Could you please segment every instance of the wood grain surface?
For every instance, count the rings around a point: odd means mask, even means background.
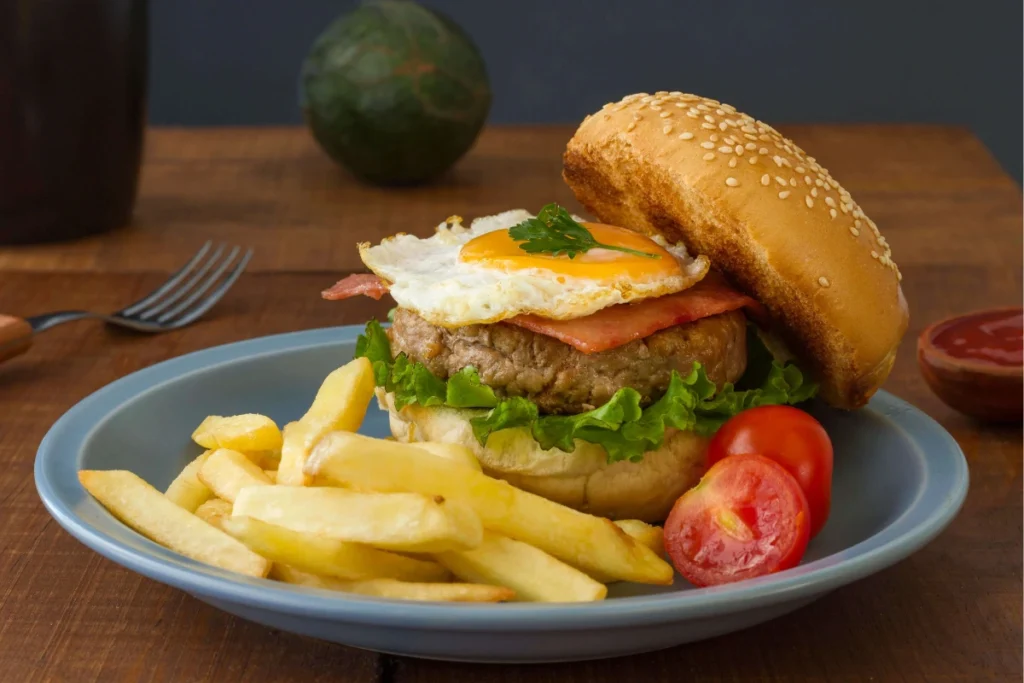
[[[320,301],[318,291],[358,264],[352,245],[399,231],[425,232],[452,212],[470,217],[516,206],[535,209],[550,200],[573,204],[559,177],[559,155],[571,128],[491,129],[452,176],[430,188],[390,191],[361,187],[329,164],[300,129],[159,130],[151,132],[135,226],[72,244],[0,250],[0,313],[24,316],[65,308],[116,309],[152,288],[205,239],[251,244],[258,250],[251,269],[207,318],[192,327],[155,337],[137,336],[90,322],[71,323],[38,336],[29,352],[0,366],[0,681],[378,681],[386,683],[643,681],[648,682],[848,681],[959,682],[1020,680],[1022,661],[1022,448],[1020,427],[980,426],[946,407],[928,391],[915,365],[916,334],[931,320],[984,306],[1021,303],[1021,194],[976,140],[964,130],[915,126],[807,127],[783,128],[813,153],[851,191],[884,232],[903,271],[912,322],[887,389],[920,407],[952,433],[967,454],[972,482],[965,508],[946,532],[909,559],[778,620],[740,633],[660,652],[600,662],[537,666],[476,666],[382,656],[272,630],[231,617],[183,593],[135,575],[89,551],[61,530],[40,504],[31,478],[34,452],[49,426],[78,400],[127,373],[184,353],[254,336],[363,321],[386,310],[389,304],[362,299],[340,304]]]

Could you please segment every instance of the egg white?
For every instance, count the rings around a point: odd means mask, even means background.
[[[390,284],[390,292],[399,306],[411,310],[435,326],[454,327],[495,322],[523,314],[534,314],[545,318],[562,320],[582,317],[612,305],[673,293],[688,288],[704,277],[709,267],[706,256],[691,257],[683,244],[668,245],[661,237],[652,238],[680,261],[680,275],[640,280],[627,276],[591,278],[565,275],[542,269],[507,269],[478,262],[464,263],[458,258],[461,247],[475,237],[496,230],[507,230],[534,215],[519,209],[476,219],[467,228],[454,218],[438,226],[434,235],[426,239],[401,233],[374,246],[366,242],[359,245],[360,256],[367,267]]]

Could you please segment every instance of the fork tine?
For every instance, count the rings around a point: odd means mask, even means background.
[[[186,276],[195,265],[198,262],[206,255],[212,245],[212,241],[207,241],[187,263],[156,289],[148,294],[142,299],[117,312],[117,315],[130,316],[149,305],[175,286]]]
[[[164,313],[156,320],[160,324],[165,324],[187,309],[207,291],[211,287],[216,283],[228,267],[233,262],[240,251],[239,246],[234,246],[228,256],[210,276],[200,285],[195,289],[180,303]]]
[[[218,245],[211,256],[199,268],[195,270],[184,284],[168,292],[167,295],[153,302],[151,306],[134,315],[134,317],[145,321],[162,312],[172,305],[192,290],[220,260],[226,245]]]
[[[194,309],[178,319],[169,324],[174,327],[182,327],[192,322],[204,314],[222,298],[244,271],[253,254],[253,249],[247,249],[239,262],[222,283],[205,299]]]

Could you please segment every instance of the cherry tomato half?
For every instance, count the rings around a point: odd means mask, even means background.
[[[709,443],[708,462],[710,466],[729,456],[754,453],[767,457],[781,465],[797,479],[807,499],[810,510],[810,534],[813,539],[827,522],[830,511],[833,464],[833,448],[827,433],[820,423],[804,411],[788,406],[763,406],[739,413],[724,424]]]
[[[777,463],[763,456],[750,454],[729,457],[711,467],[700,482],[677,500],[664,525],[664,546],[675,568],[695,586],[717,585],[764,575],[794,567],[803,556],[809,539],[809,511],[806,499],[796,479]]]

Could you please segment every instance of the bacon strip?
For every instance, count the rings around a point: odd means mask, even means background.
[[[586,354],[591,354],[615,348],[673,326],[748,307],[756,316],[761,314],[760,305],[749,297],[731,288],[721,279],[710,275],[691,288],[674,294],[608,307],[586,317],[568,320],[551,320],[532,315],[521,315],[504,321],[559,340]]]
[[[343,279],[321,293],[322,298],[333,301],[341,300],[360,295],[368,296],[378,300],[389,291],[387,284],[376,275],[372,274],[354,274]]]
[[[756,319],[763,318],[764,310],[757,301],[729,286],[721,276],[710,272],[705,278],[692,287],[681,292],[631,303],[612,306],[585,317],[567,320],[552,320],[533,315],[521,315],[502,321],[560,340],[587,355],[615,348],[673,326],[744,308]],[[366,295],[378,300],[388,291],[388,284],[374,274],[357,274],[346,277],[322,293],[323,298],[330,300],[341,300],[360,295]]]

